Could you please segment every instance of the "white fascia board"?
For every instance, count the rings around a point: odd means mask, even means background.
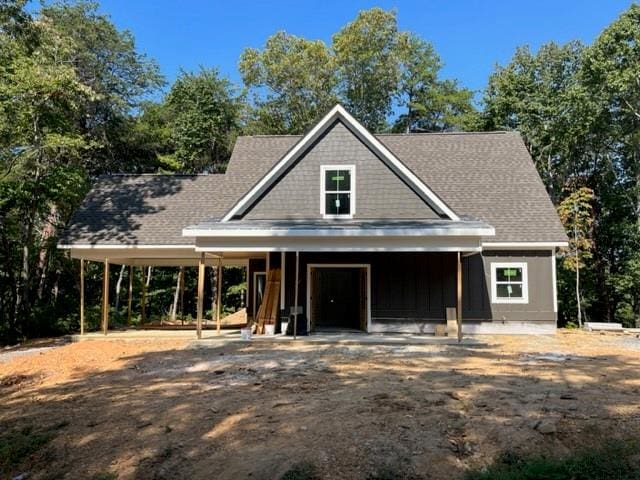
[[[238,211],[242,209],[262,188],[269,183],[274,176],[297,154],[320,133],[322,129],[329,125],[337,115],[339,105],[337,105],[327,113],[324,118],[296,144],[247,194],[244,195],[220,221],[225,222],[234,217]]]
[[[547,250],[551,248],[557,248],[568,247],[568,242],[483,242],[482,245],[484,249],[495,248],[510,249],[514,250],[523,249],[536,249]]]
[[[182,235],[189,237],[258,237],[262,238],[267,237],[374,237],[420,236],[424,237],[439,236],[490,236],[495,235],[495,229],[491,227],[482,227],[478,228],[468,227],[454,228],[408,229],[360,229],[356,228],[330,229],[224,229],[220,230],[200,229],[183,229]]]
[[[122,249],[145,250],[170,249],[193,249],[195,245],[194,244],[184,245],[126,245],[96,244],[60,244],[56,246],[59,249],[94,249],[103,250]]]
[[[330,247],[325,244],[313,244],[315,245],[295,246],[294,245],[277,247],[269,246],[250,247],[244,246],[239,249],[233,246],[225,247],[196,247],[195,252],[235,252],[240,251],[249,253],[258,252],[262,253],[267,252],[369,252],[471,252],[478,253],[482,251],[482,247],[458,247],[454,246],[426,247],[413,246],[409,247],[396,247],[392,246],[386,247],[348,247],[342,246],[334,247]]]
[[[449,217],[452,220],[457,221],[461,219],[420,179],[408,168],[389,150],[359,122],[346,111],[341,105],[336,105],[338,111],[350,125],[356,129],[367,141],[385,157],[412,183]]]
[[[287,165],[289,161],[308,145],[335,120],[340,117],[360,134],[374,148],[389,161],[419,190],[426,196],[452,220],[457,221],[461,219],[432,191],[425,184],[373,135],[341,106],[338,104],[283,157],[248,193],[243,196],[221,220],[223,222],[229,221],[264,187]]]

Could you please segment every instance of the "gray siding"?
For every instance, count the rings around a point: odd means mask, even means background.
[[[312,263],[350,263],[371,265],[371,305],[372,331],[421,332],[431,332],[435,323],[444,322],[446,307],[456,307],[456,253],[341,253],[327,254],[302,252],[300,256],[300,286],[298,302],[307,317],[307,264]],[[490,251],[463,259],[463,323],[468,332],[483,333],[509,333],[509,328],[513,328],[513,333],[549,333],[549,331],[525,331],[528,326],[556,328],[553,295],[551,251],[504,252]],[[527,262],[528,268],[529,304],[492,304],[490,292],[490,262],[512,262]],[[286,259],[286,313],[294,303],[295,254],[288,253]]]
[[[553,280],[551,250],[536,250],[519,252],[509,251],[485,251],[482,255],[483,273],[487,292],[483,299],[491,299],[491,262],[527,262],[529,290],[529,303],[524,304],[510,303],[497,303],[491,304],[491,314],[489,318],[495,321],[524,321],[533,322],[556,321],[556,315],[554,311],[553,290]],[[478,303],[470,306],[469,312],[486,312],[486,306]],[[478,271],[474,275],[481,275]],[[476,260],[476,266],[480,267]],[[487,318],[485,315],[480,318]]]
[[[248,211],[244,218],[249,219],[315,219],[322,218],[320,211],[321,165],[356,165],[356,219],[399,219],[438,218],[437,214],[369,149],[339,121],[323,135],[273,187]]]

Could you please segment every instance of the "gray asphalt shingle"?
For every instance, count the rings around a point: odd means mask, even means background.
[[[381,141],[459,215],[476,218],[495,227],[497,236],[485,239],[492,242],[566,242],[566,236],[546,191],[520,136],[510,132],[487,133],[407,134],[377,135]],[[191,176],[149,175],[100,177],[71,222],[60,244],[156,244],[169,245],[188,244],[192,240],[181,236],[182,228],[208,220],[219,219],[274,166],[302,137],[285,135],[238,137],[226,174]]]

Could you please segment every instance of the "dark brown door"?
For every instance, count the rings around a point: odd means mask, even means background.
[[[314,329],[330,328],[361,329],[361,276],[359,268],[315,268],[312,277],[314,282],[312,296]]]

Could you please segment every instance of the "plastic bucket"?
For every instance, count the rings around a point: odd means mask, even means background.
[[[282,335],[286,335],[287,330],[288,326],[288,321],[283,321],[285,322],[281,322],[281,333]]]
[[[249,327],[245,328],[242,328],[240,331],[241,335],[241,339],[245,341],[250,341],[252,337],[252,329]]]
[[[265,335],[270,336],[276,335],[275,334],[275,324],[266,324],[264,325],[265,329]]]

